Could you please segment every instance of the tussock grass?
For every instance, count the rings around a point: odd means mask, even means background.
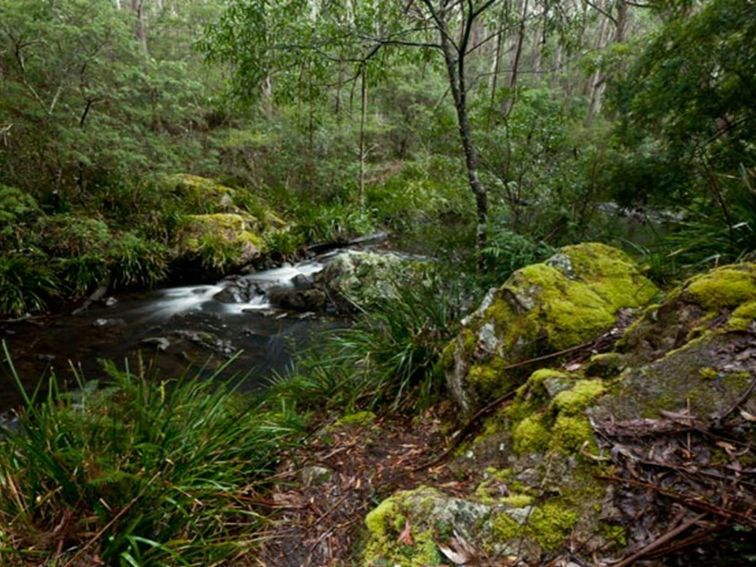
[[[26,402],[15,429],[0,429],[0,564],[66,564],[97,557],[109,565],[213,565],[247,553],[254,545],[262,520],[253,507],[251,485],[270,473],[277,453],[298,438],[304,427],[299,417],[285,405],[266,411],[218,381],[187,375],[174,380],[161,380],[105,364],[105,380],[97,387],[84,383],[76,394],[62,393],[52,378],[49,393],[42,401],[25,392]]]
[[[350,328],[334,331],[315,347],[304,352],[297,364],[292,376],[280,379],[272,385],[271,392],[281,399],[296,400],[300,408],[327,409],[361,408],[398,410],[417,409],[428,405],[444,389],[444,377],[437,364],[444,348],[456,334],[461,316],[469,306],[469,293],[462,282],[449,280],[438,274],[429,273],[427,278],[419,284],[394,287],[382,300],[367,307]]]

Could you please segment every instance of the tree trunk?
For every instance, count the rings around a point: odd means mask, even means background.
[[[144,0],[131,0],[131,6],[136,16],[135,30],[134,28],[135,37],[140,43],[146,54],[147,50],[147,46],[143,12],[143,8]]]
[[[515,96],[513,91],[516,87],[520,62],[522,53],[525,33],[528,4],[528,0],[523,0],[517,40],[509,81],[507,87],[510,92],[504,101],[502,111],[505,118],[509,114],[514,103]]]
[[[360,120],[359,145],[359,193],[360,209],[363,213],[366,205],[365,190],[365,167],[366,155],[365,132],[365,127],[367,107],[367,68],[363,66],[361,80],[361,97]]]
[[[478,159],[474,146],[471,127],[469,121],[467,105],[467,89],[464,72],[465,45],[463,44],[455,56],[455,51],[449,41],[446,30],[441,29],[441,43],[458,121],[459,134],[465,157],[465,161],[469,186],[475,199],[477,224],[476,229],[476,248],[479,253],[485,246],[487,241],[488,201],[488,195],[479,177],[478,170]],[[482,257],[479,256],[479,269],[483,268]]]
[[[604,75],[598,67],[592,76],[590,83],[590,100],[587,119],[590,124],[591,119],[600,112],[603,92],[605,87]],[[603,49],[607,43],[605,38],[609,19],[603,16],[601,25],[599,29],[596,47],[597,50]]]

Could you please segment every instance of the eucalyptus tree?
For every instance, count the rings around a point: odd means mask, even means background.
[[[338,75],[348,65],[352,70],[351,81],[362,79],[369,65],[379,75],[399,60],[436,58],[442,64],[456,113],[460,144],[463,151],[468,183],[476,204],[477,230],[477,247],[485,246],[489,206],[487,191],[479,175],[479,159],[470,118],[471,82],[468,77],[468,62],[480,48],[502,33],[500,29],[484,37],[473,32],[483,27],[481,22],[501,0],[409,0],[405,3],[394,0],[286,0],[274,2],[267,0],[232,0],[219,23],[211,28],[204,44],[211,58],[229,61],[235,65],[234,84],[237,93],[247,99],[256,99],[271,82],[277,96],[292,98],[302,94],[301,81],[306,78],[311,90],[313,80],[321,87],[344,82]]]

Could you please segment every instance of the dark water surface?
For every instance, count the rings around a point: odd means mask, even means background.
[[[181,375],[189,367],[208,375],[238,353],[224,373],[224,377],[244,376],[244,387],[253,388],[262,384],[276,372],[284,372],[292,360],[293,353],[326,330],[345,325],[345,321],[324,315],[293,313],[276,309],[267,302],[265,289],[273,285],[294,285],[294,278],[308,276],[320,270],[331,255],[291,266],[230,278],[217,284],[165,288],[147,292],[116,295],[114,301],[99,303],[78,315],[68,313],[12,323],[0,323],[0,340],[6,341],[16,368],[25,387],[33,388],[53,370],[64,386],[75,386],[74,367],[87,381],[103,377],[100,359],[112,359],[120,369],[128,362],[132,369],[141,364],[158,368],[162,377]],[[12,409],[22,401],[7,364],[0,366],[0,412]],[[240,283],[247,293],[238,294]]]

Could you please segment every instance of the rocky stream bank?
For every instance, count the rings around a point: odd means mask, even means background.
[[[625,253],[597,243],[565,247],[544,263],[522,268],[486,297],[479,309],[465,320],[460,334],[447,348],[438,370],[445,372],[450,398],[415,419],[382,419],[366,412],[323,424],[307,445],[291,453],[280,467],[280,477],[267,505],[276,510],[271,539],[263,555],[269,565],[342,565],[391,566],[470,565],[514,566],[743,565],[753,557],[752,535],[756,525],[756,463],[753,452],[756,407],[752,395],[756,381],[756,263],[723,266],[694,277],[672,290],[658,290]]]

